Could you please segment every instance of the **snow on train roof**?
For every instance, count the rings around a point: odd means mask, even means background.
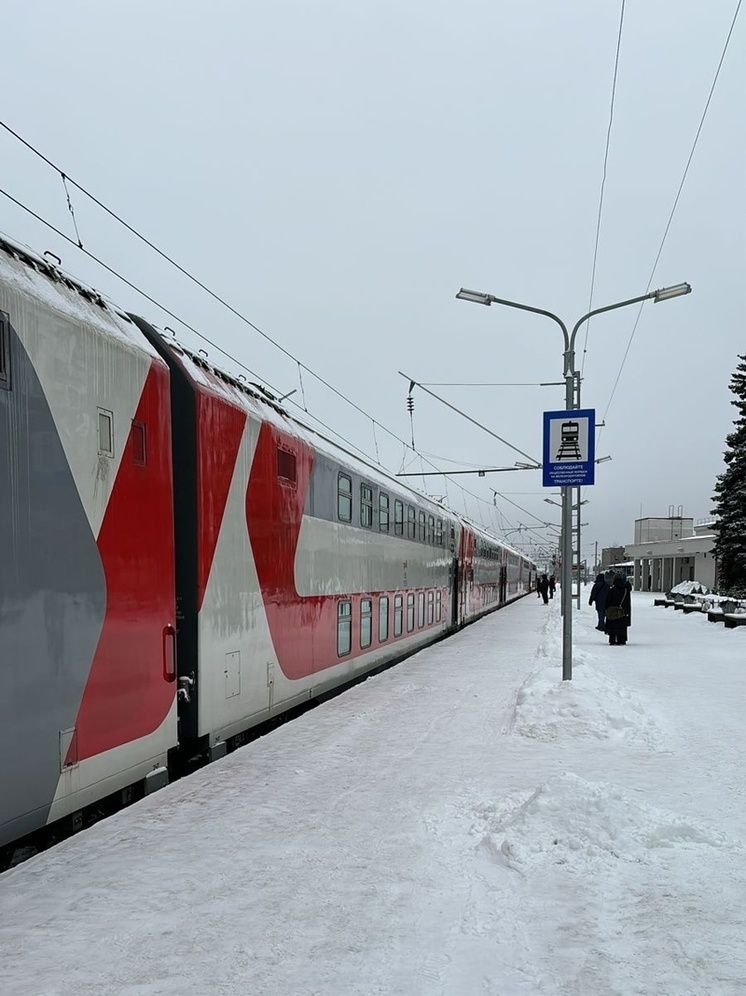
[[[92,326],[131,349],[158,357],[157,351],[142,335],[126,314],[105,299],[100,293],[68,275],[59,267],[30,250],[0,236],[0,279],[20,293],[33,298],[46,307],[74,323]]]
[[[250,410],[263,419],[309,443],[315,450],[336,461],[342,458],[348,467],[380,488],[390,492],[399,491],[402,496],[426,505],[439,515],[455,521],[468,528],[486,542],[497,545],[529,562],[530,558],[466,517],[392,477],[387,471],[372,464],[343,445],[329,439],[284,409],[276,398],[261,385],[248,383],[217,368],[205,358],[192,352],[174,338],[168,336],[158,329],[163,341],[178,357],[183,368],[197,386],[221,396],[230,403]]]

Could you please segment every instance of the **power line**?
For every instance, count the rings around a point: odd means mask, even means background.
[[[703,127],[720,73],[742,4],[742,0],[738,0],[717,67],[699,123],[694,139],[674,200],[646,287],[645,294],[650,289],[678,204]],[[645,302],[642,302],[638,310],[630,336],[605,410],[602,417],[603,422],[610,408],[630,350],[640,319],[643,307]]]
[[[67,193],[67,183],[72,185],[137,238],[240,320],[274,346],[284,355],[296,363],[300,371],[305,370],[335,395],[344,401],[375,425],[377,421],[354,402],[301,361],[204,283],[138,231],[91,192],[68,175],[56,164],[8,125],[0,119],[0,126],[52,169],[60,175]],[[120,279],[124,279],[83,248],[80,238],[75,242],[50,225],[56,233],[70,242]],[[237,360],[214,343],[209,343],[236,363]],[[138,288],[125,280],[123,281],[139,293],[144,293]],[[176,318],[168,309],[162,308],[166,313]],[[143,294],[150,302],[158,304],[153,299]],[[385,431],[390,432],[383,424],[378,423]],[[72,213],[72,207],[68,196],[68,204]],[[186,328],[192,328],[187,323],[183,322]],[[390,433],[394,438],[399,439],[394,433]],[[209,341],[202,335],[203,341]],[[26,208],[16,201],[19,206]]]
[[[399,371],[400,375],[410,382],[411,386],[417,386],[438,401],[508,447],[538,466],[540,462],[535,459],[494,432],[464,412],[427,388],[421,383],[416,381],[407,375]]]
[[[138,294],[193,333],[197,337],[257,379],[265,380],[227,351],[202,333],[189,323],[91,252],[80,245],[50,222],[1,187],[0,193],[17,206],[30,215],[65,241],[75,246],[89,258]],[[290,404],[302,411],[325,430],[368,460],[370,456],[364,451],[305,408],[290,399]],[[490,507],[492,503],[467,489],[459,482],[454,480],[446,473],[441,472],[444,479],[455,485],[463,495],[468,495],[478,502]],[[408,451],[409,445],[392,431],[358,408],[375,426],[377,424]],[[269,382],[265,381],[279,396],[281,392]],[[425,458],[426,463],[435,469],[435,465]]]
[[[302,370],[306,371],[334,394],[372,423],[376,447],[375,429],[376,423],[394,439],[407,445],[398,435],[376,420],[340,391],[301,361],[209,287],[111,209],[90,191],[67,174],[55,163],[1,119],[0,126],[59,175],[62,181],[77,237],[75,241],[2,188],[0,193],[83,253],[130,288],[178,322],[203,341],[259,380],[265,380],[235,357],[144,291],[83,246],[69,194],[68,183],[78,190],[118,223],[230,312],[297,364],[302,386]],[[326,430],[366,457],[366,453],[302,406],[291,400],[290,403],[302,410]],[[489,502],[465,488],[458,481],[453,481],[464,495],[468,494],[477,501],[490,506]],[[522,455],[528,456],[485,427],[480,427]],[[277,394],[281,393],[269,381],[265,381]],[[476,421],[461,413],[476,425]],[[430,461],[426,461],[430,467],[435,467]]]
[[[597,219],[588,309],[589,313],[592,309],[592,305],[595,281],[600,235],[609,150],[614,115],[615,99],[622,34],[625,6],[625,0],[622,0],[614,65],[609,117],[603,163]],[[581,378],[583,372],[587,348],[588,336],[590,323],[586,324],[581,367]]]

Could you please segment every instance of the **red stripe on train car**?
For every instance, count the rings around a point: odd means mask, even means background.
[[[174,700],[175,684],[164,679],[164,631],[175,619],[175,597],[169,372],[158,362],[154,361],[148,374],[134,419],[139,425],[130,431],[97,541],[105,575],[107,600],[104,623],[76,721],[78,757],[79,761],[152,733],[164,720]],[[143,450],[142,424],[145,428]]]
[[[198,582],[197,605],[201,609],[212,566],[217,543],[247,417],[246,412],[205,391],[198,388],[196,392],[197,402],[197,437],[198,441],[197,478],[199,546],[198,553]]]

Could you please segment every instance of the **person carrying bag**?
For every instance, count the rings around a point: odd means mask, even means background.
[[[631,601],[630,590],[625,579],[620,576],[616,576],[607,597],[605,616],[605,626],[610,645],[626,645],[628,637],[628,630],[631,620]]]

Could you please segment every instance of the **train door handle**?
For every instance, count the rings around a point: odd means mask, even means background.
[[[172,624],[168,624],[164,627],[163,634],[163,676],[165,681],[172,682],[176,681],[177,666],[176,629]]]

